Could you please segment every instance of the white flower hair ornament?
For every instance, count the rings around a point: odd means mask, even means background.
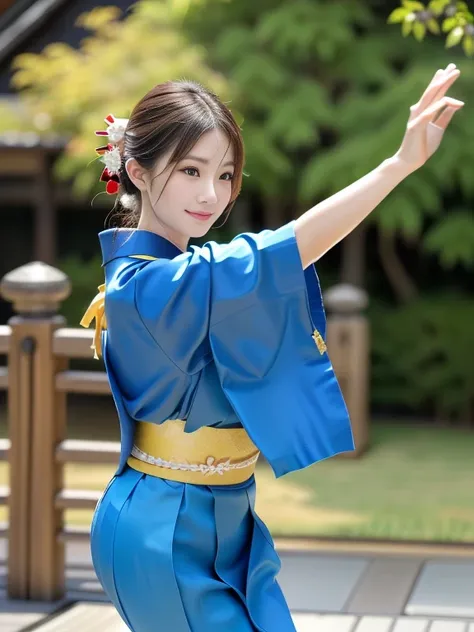
[[[101,156],[100,160],[106,165],[100,177],[100,181],[106,182],[106,192],[111,195],[117,194],[120,184],[119,172],[120,170],[122,157],[121,152],[121,147],[125,132],[128,123],[128,119],[120,118],[116,118],[110,113],[104,120],[108,125],[106,131],[95,131],[96,136],[108,136],[108,141],[107,145],[96,148],[96,152]]]

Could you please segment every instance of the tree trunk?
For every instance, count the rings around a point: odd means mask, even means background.
[[[342,242],[341,282],[352,284],[358,287],[364,288],[366,279],[366,264],[365,245],[367,228],[365,224],[360,224],[357,228],[350,233]]]
[[[240,196],[232,210],[227,223],[229,231],[234,235],[240,234],[242,232],[255,230],[254,222],[252,220],[252,210],[250,201],[248,197]]]
[[[417,287],[400,260],[396,251],[395,236],[392,234],[385,233],[382,229],[378,229],[378,249],[382,267],[389,282],[399,302],[405,304],[417,297],[418,293]]]

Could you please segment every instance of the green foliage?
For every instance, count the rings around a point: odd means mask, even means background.
[[[247,150],[247,171],[251,174],[245,185],[257,190],[270,200],[276,197],[300,209],[349,185],[397,151],[403,135],[411,104],[417,101],[436,68],[447,64],[444,53],[434,41],[427,41],[422,49],[411,38],[401,45],[398,33],[387,29],[368,3],[361,1],[331,3],[315,0],[297,0],[283,3],[273,0],[257,3],[216,0],[203,0],[191,4],[183,24],[189,39],[206,47],[209,63],[223,71],[232,81],[235,97],[233,105],[244,113],[244,133]],[[474,181],[468,167],[474,159],[473,143],[469,143],[474,131],[467,117],[462,114],[454,119],[441,149],[423,168],[405,181],[382,203],[371,217],[383,230],[399,234],[408,240],[422,239],[427,218],[444,217],[443,194],[458,185],[466,197],[474,195]],[[456,86],[453,95],[468,100],[474,93],[474,68],[462,61],[463,82]],[[395,18],[410,10],[421,10],[424,4],[405,2]],[[442,258],[442,248],[432,251]],[[405,68],[402,74],[394,63]]]
[[[56,171],[59,177],[72,178],[78,196],[104,190],[97,181],[101,169],[92,167],[97,140],[93,133],[109,111],[126,117],[137,100],[153,85],[161,81],[184,76],[203,82],[227,101],[243,126],[247,156],[245,188],[258,193],[266,209],[276,200],[281,208],[294,208],[294,214],[360,178],[397,150],[405,129],[410,105],[418,100],[434,70],[447,64],[444,51],[429,37],[421,48],[412,37],[402,42],[397,30],[387,29],[384,16],[376,17],[375,2],[348,0],[342,3],[319,0],[258,0],[140,0],[127,18],[120,22],[116,7],[100,7],[80,18],[80,24],[91,31],[77,51],[62,43],[52,44],[41,53],[20,56],[15,62],[14,84],[21,90],[21,107],[14,112],[6,106],[0,108],[0,130],[29,129],[45,134],[52,132],[72,137]],[[474,129],[464,111],[455,116],[441,148],[423,169],[409,177],[370,217],[382,230],[402,235],[406,240],[422,240],[427,217],[444,219],[443,196],[457,186],[466,198],[474,197],[474,182],[470,167],[474,159]],[[467,262],[469,250],[438,238],[435,224],[426,246],[443,261]],[[474,67],[466,60],[459,62],[463,75],[452,94],[466,101],[474,95]],[[391,20],[399,23],[406,11],[417,12],[424,3],[405,1]],[[434,16],[440,16],[450,5],[440,0],[429,4]],[[447,240],[455,239],[455,230],[440,229]],[[457,11],[466,11],[458,2]]]
[[[306,200],[324,190],[332,192],[350,184],[367,173],[396,151],[408,116],[407,104],[407,94],[413,95],[411,102],[415,102],[426,86],[428,74],[428,65],[423,59],[414,64],[402,75],[389,75],[386,89],[381,89],[368,98],[365,92],[354,88],[344,101],[336,106],[338,117],[337,124],[342,142],[326,150],[322,159],[318,154],[309,159],[302,171],[300,193]],[[466,154],[471,155],[471,149],[465,140],[473,135],[469,119],[461,117],[453,120],[439,152],[420,170],[410,176],[378,207],[368,220],[377,222],[381,229],[402,235],[409,240],[421,237],[427,216],[444,215],[442,195],[458,184],[467,198],[473,194],[474,183]],[[467,81],[474,75],[472,68],[466,67]],[[471,92],[469,86],[462,86],[464,93]]]
[[[97,140],[93,132],[103,127],[103,118],[111,111],[118,117],[127,117],[137,101],[156,84],[174,78],[186,77],[202,82],[218,92],[225,100],[231,97],[228,85],[223,76],[211,69],[204,61],[205,51],[187,42],[180,30],[180,26],[186,5],[182,0],[143,0],[133,5],[130,15],[125,20],[119,21],[120,11],[117,7],[99,7],[79,18],[78,25],[90,31],[77,50],[64,43],[52,43],[39,54],[22,54],[14,60],[13,86],[21,92],[21,107],[15,114],[7,103],[0,106],[0,132],[13,129],[34,131],[46,135],[52,133],[71,138],[64,156],[57,165],[57,176],[73,179],[73,192],[80,196],[104,189],[97,183],[101,169],[88,166],[94,159]]]
[[[427,232],[424,238],[424,246],[427,251],[438,255],[442,265],[447,268],[451,268],[459,264],[471,269],[474,265],[474,223],[472,220],[472,213],[464,210],[459,210],[441,219],[431,230]]]
[[[424,408],[436,413],[438,417],[468,420],[474,411],[474,364],[468,350],[474,349],[474,300],[458,296],[438,295],[419,299],[405,307],[391,308],[373,304],[370,311],[373,363],[373,381],[372,396],[375,403],[408,405],[412,410]]]
[[[267,0],[257,3],[215,0],[204,0],[191,5],[183,25],[191,41],[201,43],[208,51],[209,63],[223,71],[233,83],[235,98],[231,106],[244,112],[243,132],[246,142],[248,160],[247,169],[251,176],[247,185],[270,196],[275,196],[292,201],[306,156],[315,152],[320,144],[322,129],[335,127],[337,114],[334,109],[332,92],[339,78],[334,66],[341,64],[341,56],[347,57],[354,43],[354,25],[366,26],[373,18],[362,2],[331,3],[302,0],[282,3],[275,0]]]
[[[387,20],[389,24],[401,24],[401,31],[404,38],[413,33],[414,38],[419,42],[423,40],[427,32],[438,35],[442,32],[447,34],[445,42],[446,49],[462,44],[464,52],[468,57],[474,56],[474,17],[466,3],[454,0],[432,0],[426,5],[422,2],[414,2],[407,0],[402,0],[402,6],[392,11]]]

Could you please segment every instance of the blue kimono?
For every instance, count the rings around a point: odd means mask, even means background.
[[[120,466],[95,510],[91,533],[92,560],[103,588],[132,632],[295,632],[295,628],[276,578],[281,564],[269,532],[254,510],[255,478],[233,485],[193,485],[145,474],[127,466],[137,421],[160,424],[170,419],[186,420],[185,431],[191,433],[204,426],[219,428],[244,428],[278,477],[354,447],[349,418],[333,369],[324,347],[326,322],[318,279],[313,266],[303,270],[292,222],[277,230],[239,236],[225,246],[211,242],[183,253],[166,239],[144,230],[107,230],[100,234],[106,280],[105,308],[107,327],[102,337],[103,355],[122,430]]]

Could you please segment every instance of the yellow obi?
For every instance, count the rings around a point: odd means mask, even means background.
[[[184,433],[185,422],[180,420],[169,420],[160,425],[146,422],[137,422],[136,426],[134,444],[131,455],[127,461],[129,466],[138,471],[158,477],[186,483],[202,485],[229,485],[241,483],[249,479],[254,472],[259,455],[259,451],[243,428],[220,428],[203,427],[191,433]]]

